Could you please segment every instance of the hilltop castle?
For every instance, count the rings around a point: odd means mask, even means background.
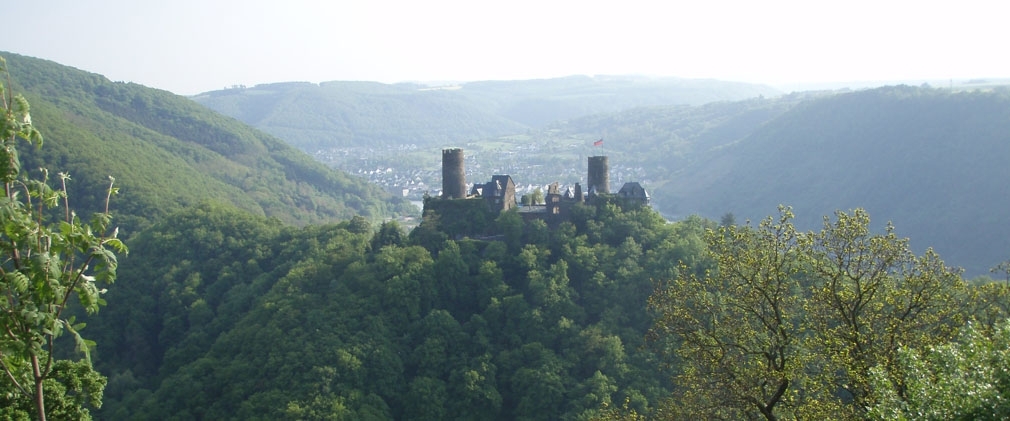
[[[546,203],[523,206],[519,206],[516,197],[516,185],[510,175],[494,175],[491,180],[483,184],[474,183],[472,189],[467,194],[465,175],[463,150],[458,148],[442,150],[442,167],[443,185],[441,198],[432,201],[464,200],[471,204],[482,202],[487,211],[496,214],[516,208],[523,219],[528,221],[537,219],[544,220],[549,226],[555,226],[569,219],[570,210],[577,204],[586,204],[602,199],[615,199],[623,204],[634,205],[648,205],[650,200],[648,192],[637,182],[628,182],[614,195],[610,194],[609,181],[609,166],[607,156],[592,156],[588,158],[587,191],[583,194],[582,185],[578,183],[562,192],[557,182],[550,184],[544,198]],[[429,209],[429,204],[426,200],[425,209]]]

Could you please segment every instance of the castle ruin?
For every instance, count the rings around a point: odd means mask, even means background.
[[[610,195],[609,178],[609,165],[607,156],[592,156],[588,158],[587,179],[587,190],[584,194],[581,184],[577,183],[563,192],[557,182],[551,184],[547,189],[544,205],[535,205],[520,206],[516,198],[516,184],[510,175],[494,175],[491,180],[485,183],[475,183],[470,191],[466,193],[463,150],[459,148],[443,149],[442,173],[443,177],[443,188],[440,200],[482,200],[488,213],[495,214],[516,209],[525,220],[543,220],[551,226],[555,226],[569,219],[570,210],[577,204],[588,204],[599,198],[610,198],[636,205],[649,205],[650,196],[638,182],[625,183],[617,195]]]

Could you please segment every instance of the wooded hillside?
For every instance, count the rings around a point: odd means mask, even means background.
[[[493,225],[506,241],[448,240],[436,220],[428,220],[409,237],[394,223],[383,224],[376,232],[361,218],[334,225],[294,228],[234,210],[205,206],[174,214],[136,238],[120,268],[120,280],[106,298],[112,305],[90,320],[88,331],[100,345],[94,354],[97,368],[109,377],[103,419],[583,419],[598,413],[604,403],[629,401],[636,410],[649,411],[670,391],[669,376],[644,341],[651,319],[644,306],[656,278],[674,276],[678,260],[693,261],[692,270],[702,271],[706,262],[697,259],[706,222],[697,218],[671,226],[648,208],[628,212],[609,204],[582,208],[573,221],[552,232],[540,220],[526,227],[516,212],[504,213]]]
[[[45,146],[39,149],[25,148],[22,152],[23,167],[30,170],[45,167],[70,173],[72,181],[68,186],[76,208],[89,213],[104,203],[104,193],[91,187],[105,184],[108,176],[115,176],[122,191],[122,203],[116,209],[119,222],[127,232],[133,232],[183,207],[209,201],[230,204],[255,214],[274,217],[289,223],[302,224],[341,220],[360,215],[376,219],[404,212],[409,205],[367,182],[322,165],[305,154],[277,139],[210,110],[184,97],[134,84],[112,82],[103,77],[47,61],[1,52],[7,58],[16,91],[23,94],[31,104],[33,123],[45,136]]]

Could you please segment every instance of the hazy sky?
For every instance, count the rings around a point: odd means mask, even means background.
[[[828,1],[726,0],[619,1],[517,0],[491,2],[472,0],[339,0],[335,1],[259,0],[224,1],[206,0],[145,1],[141,0],[20,0],[0,6],[4,28],[0,50],[39,57],[107,76],[114,81],[130,81],[186,95],[232,86],[287,81],[369,80],[384,82],[547,78],[577,74],[636,74],[732,80],[782,85],[799,83],[871,80],[933,80],[1010,77],[1009,31],[1003,2],[968,0],[954,2],[865,0]]]

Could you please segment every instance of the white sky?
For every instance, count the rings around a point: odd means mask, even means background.
[[[802,1],[758,0],[610,0],[515,0],[492,2],[472,0],[273,0],[94,0],[14,0],[0,7],[3,20],[0,50],[47,59],[103,75],[115,81],[129,81],[188,95],[230,86],[289,81],[368,80],[390,83],[404,81],[454,81],[545,78],[581,74],[636,74],[745,81],[779,85],[821,82],[898,80],[907,81],[1010,77],[1010,24],[1006,20],[1008,5],[997,1],[959,0],[955,2],[864,0]]]

